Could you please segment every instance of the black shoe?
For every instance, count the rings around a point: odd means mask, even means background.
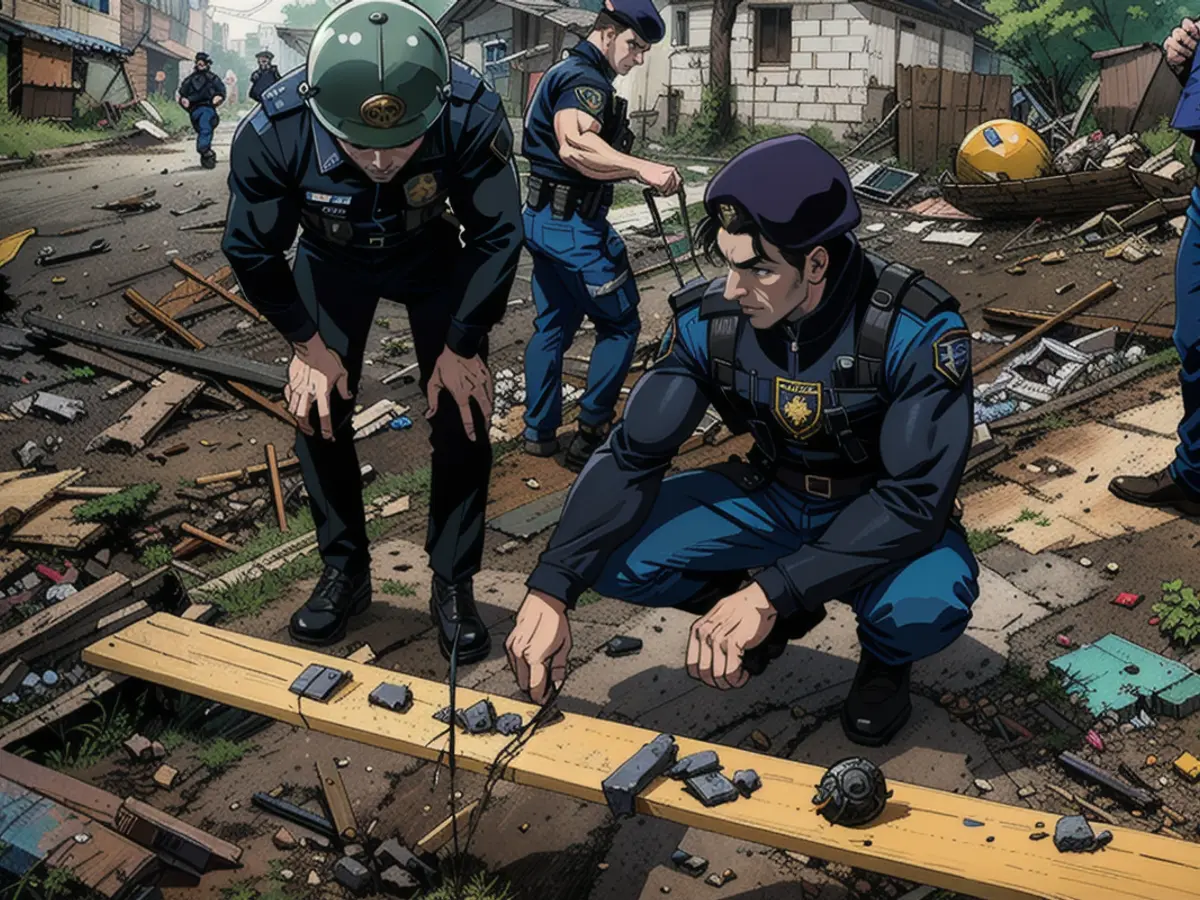
[[[529,455],[545,458],[552,457],[559,451],[560,447],[557,437],[546,440],[538,440],[525,439],[524,444],[524,452]]]
[[[1146,506],[1172,508],[1189,516],[1200,515],[1200,499],[1174,480],[1168,466],[1158,472],[1148,476],[1121,476],[1112,480],[1109,485],[1110,492],[1124,501]]]
[[[451,585],[435,575],[434,579],[430,608],[434,623],[438,631],[439,648],[444,658],[449,659],[457,621],[461,623],[458,645],[458,663],[471,664],[487,657],[491,648],[490,635],[476,608],[471,579],[466,579]]]
[[[804,637],[823,621],[826,616],[825,606],[821,606],[814,612],[802,610],[786,619],[778,618],[771,631],[762,643],[746,651],[743,657],[742,666],[751,676],[762,675],[769,663],[781,656],[786,649],[789,641]]]
[[[578,473],[582,470],[595,451],[604,441],[607,435],[607,429],[596,430],[581,424],[578,429],[569,447],[563,464],[568,470]]]
[[[861,651],[860,661],[853,684],[843,706],[841,716],[844,732],[849,740],[862,746],[877,747],[887,744],[906,724],[911,714],[910,683],[911,663],[896,666],[883,663],[865,650]]]
[[[217,158],[215,152],[211,151],[206,152],[201,154],[200,161],[203,168],[212,169],[216,167]]]
[[[307,602],[292,615],[289,625],[289,634],[295,640],[302,643],[319,646],[335,643],[344,637],[350,617],[364,612],[371,604],[371,584],[369,571],[364,571],[352,576],[327,565]]]

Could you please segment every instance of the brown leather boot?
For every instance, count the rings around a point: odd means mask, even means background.
[[[1173,479],[1168,466],[1149,476],[1120,476],[1112,480],[1109,485],[1109,491],[1122,500],[1140,505],[1163,508],[1171,508],[1190,516],[1200,515],[1200,498],[1193,494]]]

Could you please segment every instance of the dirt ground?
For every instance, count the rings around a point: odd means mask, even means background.
[[[1051,785],[1088,797],[1121,824],[1196,839],[1200,792],[1171,768],[1181,751],[1197,752],[1198,717],[1160,717],[1152,728],[1098,722],[1049,675],[1048,662],[1110,633],[1192,666],[1196,652],[1171,641],[1149,620],[1168,580],[1200,585],[1196,523],[1185,519],[1107,518],[1104,487],[1115,443],[1087,450],[1060,485],[1032,478],[1029,465],[1071,446],[1092,448],[1084,429],[1103,426],[1140,444],[1135,460],[1147,473],[1170,461],[1170,410],[1148,409],[1178,396],[1177,379],[1169,364],[1088,404],[998,435],[1006,456],[969,477],[960,494],[984,570],[976,625],[950,650],[914,670],[915,717],[894,746],[865,753],[844,743],[836,713],[858,658],[851,614],[837,603],[823,628],[795,646],[733,702],[715,698],[681,672],[686,617],[593,597],[572,616],[575,644],[562,708],[819,764],[855,752],[883,765],[889,777],[1065,814],[1077,811]],[[278,723],[233,740],[180,728],[172,697],[134,682],[105,700],[105,745],[84,754],[75,724],[25,742],[27,750],[121,796],[137,796],[244,848],[244,866],[165,889],[166,897],[307,898],[344,896],[330,874],[341,853],[313,833],[260,811],[250,797],[279,788],[287,800],[318,810],[314,760],[335,757],[369,844],[394,836],[410,846],[446,816],[452,799],[448,771],[441,767]],[[682,898],[900,897],[917,885],[644,817],[615,823],[604,808],[501,782],[458,866],[496,881],[471,900],[625,900],[670,894]],[[53,462],[87,468],[86,484],[116,486],[153,480],[163,488],[135,530],[141,543],[174,542],[181,520],[196,520],[217,531],[245,504],[268,495],[260,479],[197,501],[177,492],[197,476],[261,463],[268,442],[290,455],[291,429],[258,409],[209,395],[172,420],[145,451],[131,456],[84,451],[89,440],[119,416],[135,394],[105,398],[119,378],[64,381],[61,366],[29,353],[1,364],[0,410],[38,388],[83,399],[88,417],[67,425],[27,416],[2,423],[5,447],[61,436]],[[164,211],[201,195],[224,196],[220,181],[179,156],[69,165],[10,183],[16,202],[0,215],[4,234],[30,222],[49,235],[79,222],[76,193],[105,200],[157,183],[164,210],[118,223],[121,251],[69,269],[66,286],[54,286],[23,257],[9,268],[15,305],[2,319],[10,325],[34,305],[97,329],[129,332],[121,290],[126,283],[156,299],[179,278],[163,266]],[[1156,253],[1139,265],[1076,250],[1057,266],[1028,262],[1024,276],[1005,272],[1027,252],[998,253],[1028,222],[963,224],[984,234],[970,249],[932,244],[903,229],[917,217],[865,203],[861,238],[868,249],[920,268],[960,299],[970,331],[1004,333],[982,318],[988,305],[1055,313],[1109,278],[1121,289],[1088,312],[1170,327],[1174,236],[1151,237]],[[411,354],[387,355],[382,341],[407,333],[401,305],[380,307],[359,403],[389,398],[409,408],[413,426],[362,440],[358,451],[385,484],[408,484],[413,505],[381,526],[372,555],[378,600],[330,653],[343,655],[369,643],[381,667],[443,682],[448,675],[428,619],[423,499],[417,478],[429,458],[423,400],[411,376],[386,386],[380,379],[412,362]],[[551,532],[518,541],[489,527],[476,591],[494,640],[490,658],[462,673],[461,684],[515,697],[502,650],[529,573]],[[1066,748],[1114,771],[1122,761],[1140,774],[1181,817],[1135,815],[1067,779],[1053,758]],[[488,520],[570,486],[573,476],[556,461],[528,457],[500,446],[488,506]],[[196,319],[195,333],[228,352],[270,363],[287,353],[281,341],[228,308]],[[221,627],[285,643],[287,619],[315,583],[311,570],[286,584],[253,614],[217,621]],[[492,349],[492,371],[520,371],[522,346],[532,326],[526,261]],[[154,764],[128,760],[119,744],[135,730],[168,746],[167,762],[182,773],[170,791],[154,785]],[[672,273],[661,270],[640,280],[644,342],[656,337],[666,319]],[[170,247],[208,274],[219,265],[218,236],[170,231]],[[679,847],[709,860],[708,872],[734,871],[736,879],[717,889],[672,868],[669,855]],[[614,663],[598,650],[615,633],[644,637],[643,653]],[[745,448],[745,439],[694,450],[678,466],[699,467]],[[220,551],[205,549],[187,560],[211,575],[229,568]],[[459,772],[456,806],[480,797],[484,779]],[[269,508],[227,533],[239,545],[251,544]],[[118,542],[110,567],[140,572],[133,546]],[[1032,737],[1015,743],[993,725],[996,714],[1018,722]],[[43,691],[0,713],[3,724],[54,694]],[[1146,596],[1134,610],[1111,603],[1120,590]],[[181,440],[189,449],[164,459],[156,452]],[[276,832],[283,826],[300,842],[284,850]],[[591,334],[585,331],[571,354],[587,357]],[[977,360],[1001,345],[975,341]],[[1137,338],[1153,354],[1165,343]],[[1022,520],[1024,505],[1035,507],[1034,523]],[[154,253],[125,249],[150,242]],[[1104,750],[1084,737],[1092,729]]]

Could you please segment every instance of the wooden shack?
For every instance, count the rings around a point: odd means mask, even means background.
[[[1172,116],[1181,94],[1181,84],[1166,65],[1164,51],[1159,45],[1148,43],[1093,53],[1092,58],[1100,63],[1100,85],[1094,113],[1099,127],[1106,133],[1114,132],[1120,135],[1142,132],[1156,128],[1162,118]]]

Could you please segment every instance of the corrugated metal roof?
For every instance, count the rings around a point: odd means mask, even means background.
[[[1133,45],[1092,53],[1091,60],[1102,60],[1135,52],[1150,50],[1161,50],[1160,45],[1152,43],[1141,43],[1143,44]]]
[[[101,39],[60,27],[38,25],[4,18],[0,23],[0,27],[16,32],[46,40],[50,42],[71,47],[75,49],[128,57],[131,51],[120,46]]]

